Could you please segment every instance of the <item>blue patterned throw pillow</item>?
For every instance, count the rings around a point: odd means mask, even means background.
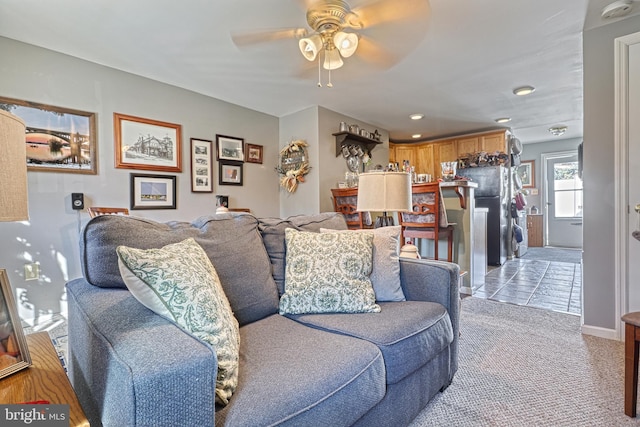
[[[285,229],[286,252],[285,291],[280,300],[279,308],[280,314],[329,313],[347,313],[380,312],[380,306],[375,303],[375,295],[369,275],[372,269],[373,233],[318,233],[298,231],[293,229]]]

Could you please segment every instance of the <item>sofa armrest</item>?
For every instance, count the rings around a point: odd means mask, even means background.
[[[67,283],[69,321],[69,376],[80,401],[92,425],[116,426],[133,425],[176,425],[213,426],[215,413],[215,387],[217,361],[214,349],[143,306],[126,289],[98,288],[80,278]]]
[[[454,340],[452,344],[452,364],[451,376],[456,372],[458,360],[458,348],[460,305],[459,280],[460,269],[457,264],[441,261],[420,259],[400,258],[400,269],[401,285],[407,300],[437,302],[444,306],[448,311],[453,329]]]

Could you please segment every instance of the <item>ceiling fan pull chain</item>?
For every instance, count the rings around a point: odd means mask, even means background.
[[[317,85],[318,87],[322,87],[321,78],[321,66],[319,58],[318,59],[318,81]]]

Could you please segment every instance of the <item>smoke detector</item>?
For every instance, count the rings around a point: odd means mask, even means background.
[[[632,0],[618,0],[604,7],[602,11],[601,15],[603,19],[611,19],[621,17],[626,15],[631,12],[633,7]]]

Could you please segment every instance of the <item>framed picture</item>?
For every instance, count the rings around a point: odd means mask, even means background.
[[[130,178],[131,186],[130,190],[131,202],[131,210],[154,209],[176,209],[176,176],[162,175],[136,174],[131,173]]]
[[[81,111],[9,98],[0,97],[0,108],[23,119],[26,125],[25,141],[26,145],[27,170],[97,174],[97,138],[95,113]]]
[[[22,326],[12,294],[12,289],[5,269],[0,269],[0,378],[4,377],[18,371],[31,365],[31,360],[28,349]]]
[[[263,145],[246,144],[246,156],[245,161],[249,163],[253,163],[262,164],[263,162]]]
[[[169,123],[114,113],[115,149],[115,168],[147,170],[169,172],[182,172],[181,157],[181,125]]]
[[[212,148],[213,142],[210,140],[206,140],[191,138],[191,186],[192,192],[204,192],[209,193],[213,192],[212,163]]]
[[[528,161],[522,161],[518,168],[517,172],[521,179],[523,188],[535,187],[535,160],[530,160]]]
[[[243,185],[243,163],[241,162],[219,161],[219,185]]]
[[[227,160],[243,162],[244,160],[244,139],[220,135],[216,135],[217,160]]]

